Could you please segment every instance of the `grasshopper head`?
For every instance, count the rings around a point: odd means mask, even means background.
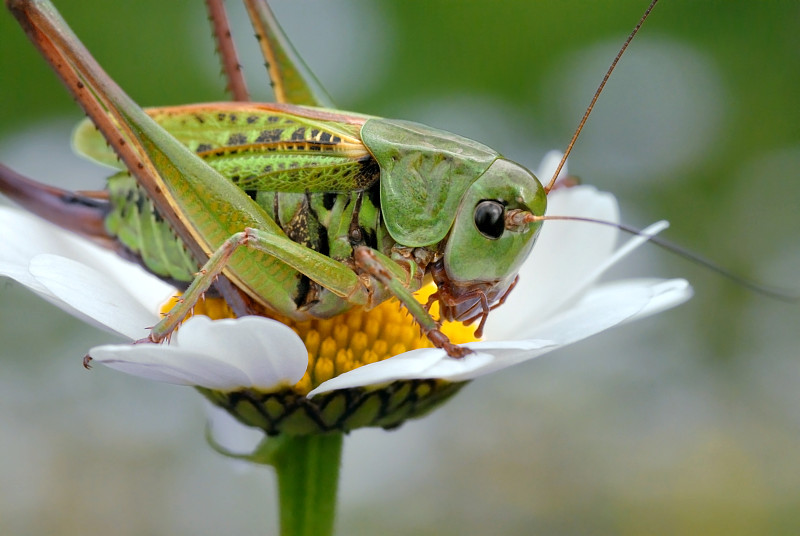
[[[430,269],[438,290],[436,296],[440,302],[442,318],[451,321],[471,322],[482,316],[482,321],[475,335],[479,336],[489,310],[502,302],[515,283],[519,269],[530,253],[541,227],[541,221],[532,221],[532,216],[543,216],[546,208],[546,195],[542,184],[529,170],[509,160],[498,158],[468,189],[461,202],[441,260]]]

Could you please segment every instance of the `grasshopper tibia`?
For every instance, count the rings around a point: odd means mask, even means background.
[[[176,304],[157,325],[153,327],[148,339],[153,342],[160,342],[169,336],[192,310],[197,302],[213,283],[224,268],[228,260],[238,246],[245,244],[248,239],[246,232],[236,234],[225,241],[209,259],[205,265],[200,269],[196,277],[183,295],[178,299]]]
[[[411,292],[403,284],[398,274],[391,271],[403,270],[398,265],[378,252],[366,246],[359,246],[354,249],[354,258],[357,267],[363,270],[382,284],[399,300],[400,300],[419,325],[422,331],[436,347],[445,350],[450,357],[461,358],[473,352],[467,348],[453,344],[445,334],[440,331],[440,324],[432,318],[424,305],[418,302]]]

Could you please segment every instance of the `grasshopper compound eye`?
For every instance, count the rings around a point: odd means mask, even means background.
[[[497,200],[485,200],[478,203],[474,212],[474,222],[477,229],[484,237],[494,240],[501,237],[505,228],[505,206]]]
[[[496,159],[482,175],[470,185],[464,195],[444,249],[443,262],[449,282],[468,287],[480,281],[492,285],[500,282],[507,287],[530,252],[541,226],[539,221],[524,222],[516,227],[508,225],[509,214],[525,212],[537,216],[544,216],[547,199],[542,185],[532,173],[520,165],[501,157]]]

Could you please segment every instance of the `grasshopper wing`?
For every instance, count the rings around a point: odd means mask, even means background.
[[[366,117],[287,105],[238,103],[214,103],[147,109],[147,114],[176,139],[207,162],[210,166],[244,190],[280,192],[323,192],[340,193],[367,189],[377,178],[376,163],[361,141],[359,131]],[[85,120],[77,127],[73,137],[73,145],[78,152],[99,163],[121,169],[118,159],[90,120]]]

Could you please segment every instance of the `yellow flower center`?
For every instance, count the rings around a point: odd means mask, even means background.
[[[304,376],[293,388],[300,394],[306,394],[322,383],[336,376],[364,365],[382,360],[415,349],[432,347],[430,340],[420,333],[419,327],[404,307],[395,299],[391,299],[368,311],[361,308],[354,308],[347,312],[328,319],[315,319],[299,322],[280,319],[301,337],[308,351],[309,364]],[[233,318],[233,313],[222,298],[203,298],[194,306],[193,314],[208,316],[212,319]],[[474,328],[464,326],[458,322],[445,322],[440,330],[456,344],[477,341],[473,334]],[[431,283],[416,293],[417,299],[423,304],[437,288]],[[176,303],[178,295],[162,306],[162,313],[170,310]],[[438,314],[438,302],[431,307],[431,313],[435,318]]]

